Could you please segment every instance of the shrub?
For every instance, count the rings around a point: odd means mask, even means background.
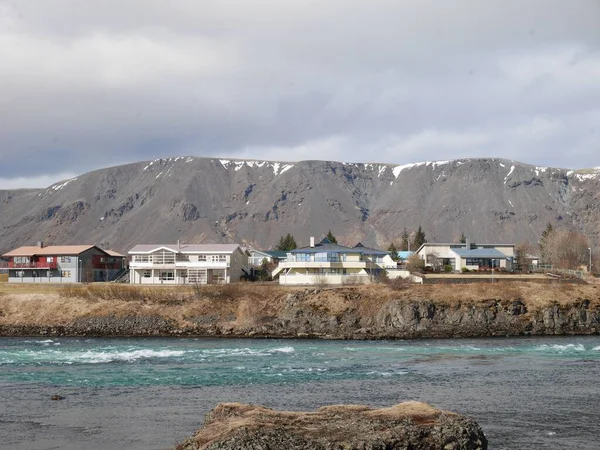
[[[357,275],[348,275],[350,276],[343,277],[342,280],[342,284],[347,285],[356,285],[363,284],[365,280],[363,279],[366,277],[362,277]]]
[[[390,279],[386,270],[382,270],[378,272],[373,276],[373,281],[374,281],[378,283],[385,283]]]
[[[407,263],[407,269],[411,272],[417,271],[418,272],[423,271],[423,270],[425,266],[425,262],[416,254],[414,254],[408,258]]]
[[[444,272],[448,273],[451,272],[452,272],[452,266],[450,265],[445,265],[444,268]]]
[[[465,267],[464,266],[461,270],[462,273],[468,273],[469,271],[469,269]]]
[[[387,284],[391,289],[396,290],[404,290],[410,288],[412,284],[410,278],[403,278],[399,277],[394,279],[388,280]]]

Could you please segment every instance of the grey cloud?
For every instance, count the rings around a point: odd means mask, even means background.
[[[464,157],[497,156],[536,164],[569,167],[598,166],[600,101],[600,3],[594,0],[565,3],[560,0],[439,2],[380,0],[280,1],[276,0],[162,1],[74,1],[61,0],[0,2],[0,117],[0,188],[11,179],[42,180],[67,173],[79,173],[106,165],[180,154],[295,160],[308,158],[399,163]]]

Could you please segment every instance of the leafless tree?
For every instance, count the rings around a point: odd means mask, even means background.
[[[433,271],[437,272],[441,270],[442,266],[442,261],[439,257],[439,254],[435,252],[434,252],[427,254],[426,259],[427,257],[427,263],[432,266]]]
[[[587,265],[589,260],[589,242],[587,237],[581,233],[562,230],[555,230],[547,236],[544,248],[545,255],[548,262],[557,268],[574,269]]]
[[[534,247],[529,244],[528,241],[520,244],[515,247],[515,254],[516,270],[523,271],[528,271],[529,266],[531,262],[529,255],[532,255],[534,251]]]
[[[418,254],[415,253],[408,258],[407,263],[407,268],[409,272],[422,271],[424,268],[424,261],[420,258]]]

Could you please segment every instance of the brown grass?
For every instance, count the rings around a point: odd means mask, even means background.
[[[56,293],[60,288],[65,286],[65,284],[41,283],[0,283],[0,292],[3,292],[7,294],[45,294]]]
[[[7,283],[8,281],[8,274],[0,274],[0,283]]]
[[[171,319],[181,325],[191,325],[198,316],[214,316],[217,322],[241,327],[266,324],[273,318],[279,316],[285,305],[288,294],[296,292],[301,293],[306,306],[333,316],[341,316],[345,311],[355,310],[364,317],[374,316],[389,300],[412,301],[431,301],[454,306],[482,305],[492,300],[509,301],[522,300],[531,311],[553,304],[563,305],[587,299],[591,301],[592,307],[600,304],[600,288],[594,285],[562,284],[541,285],[537,283],[520,282],[516,283],[483,283],[464,285],[415,285],[398,290],[386,285],[342,286],[337,288],[299,287],[280,286],[276,284],[243,283],[230,285],[212,285],[196,287],[144,287],[114,284],[64,285],[35,292],[29,291],[22,286],[0,291],[0,325],[65,325],[80,317],[93,317],[111,314],[118,316],[147,316],[156,315]]]

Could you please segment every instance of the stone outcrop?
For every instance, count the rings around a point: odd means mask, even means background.
[[[419,402],[405,402],[389,408],[374,409],[364,406],[325,406],[314,412],[278,412],[264,407],[233,403],[220,404],[207,415],[203,426],[194,437],[179,445],[176,450],[235,450],[239,449],[254,450],[280,449],[291,450],[375,450],[398,449],[425,450],[484,450],[488,448],[487,440],[482,430],[475,421],[460,415],[440,410]]]
[[[600,334],[600,296],[595,286],[563,285],[556,287],[526,284],[504,294],[496,286],[477,286],[456,288],[443,286],[419,287],[400,292],[389,291],[385,286],[297,289],[247,285],[242,289],[232,286],[233,291],[213,289],[210,297],[197,297],[193,291],[171,300],[162,299],[154,290],[152,299],[130,300],[68,298],[70,313],[63,313],[65,302],[57,295],[22,299],[17,295],[0,298],[0,336],[41,335],[56,336],[193,336],[352,339],[390,339],[565,335],[587,335]],[[548,299],[527,298],[542,289]],[[439,299],[447,291],[455,292],[455,298]],[[472,299],[473,295],[481,295],[480,299]]]

